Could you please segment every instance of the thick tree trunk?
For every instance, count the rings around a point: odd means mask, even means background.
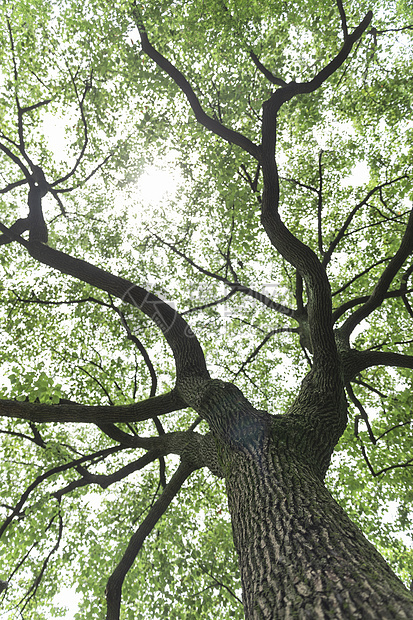
[[[229,506],[232,518],[234,542],[239,556],[246,618],[275,620],[290,619],[334,619],[393,620],[413,618],[413,597],[374,548],[334,500],[311,465],[287,440],[275,437],[265,436],[249,450],[222,449],[222,457],[225,469]]]

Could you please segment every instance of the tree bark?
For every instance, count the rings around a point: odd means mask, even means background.
[[[332,497],[309,459],[301,453],[289,440],[289,435],[275,434],[273,428],[250,450],[236,450],[223,448],[220,452],[226,477],[227,494],[232,521],[234,542],[238,553],[242,582],[246,620],[269,619],[338,619],[389,620],[413,618],[413,597],[383,559]]]

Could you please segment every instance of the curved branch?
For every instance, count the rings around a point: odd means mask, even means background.
[[[268,195],[263,201],[262,223],[273,245],[287,261],[294,266],[303,278],[307,289],[308,307],[308,316],[313,354],[313,364],[315,368],[324,368],[328,376],[336,375],[339,371],[338,359],[332,326],[333,326],[330,285],[326,273],[314,252],[293,235],[283,223],[277,211],[272,208],[274,204]]]
[[[276,123],[276,116],[283,104],[300,94],[308,94],[318,89],[343,63],[347,58],[354,44],[362,35],[368,26],[372,18],[372,14],[370,10],[358,27],[346,39],[340,51],[333,60],[316,75],[311,81],[302,83],[292,82],[281,88],[277,89],[263,105],[262,138],[263,160],[265,164],[266,188],[269,201],[273,209],[278,209],[279,197],[279,183],[277,167],[275,161]]]
[[[0,143],[0,150],[16,164],[18,165],[21,170],[28,181],[30,181],[31,177],[31,175],[28,169],[22,162],[19,157],[18,157],[7,147]]]
[[[155,369],[148,353],[145,347],[141,341],[133,334],[126,320],[124,313],[117,307],[111,301],[111,308],[117,313],[126,332],[128,340],[134,343],[141,354],[149,372],[151,380],[150,398],[154,398],[157,390],[157,377]]]
[[[362,419],[366,425],[369,437],[373,445],[376,445],[377,441],[374,435],[369,419],[367,412],[362,404],[356,396],[354,392],[350,383],[346,387],[350,399],[359,411],[359,415],[356,416],[355,423],[355,436],[358,437],[358,423],[359,419]]]
[[[351,350],[344,354],[343,364],[346,382],[353,380],[361,371],[374,366],[384,366],[404,368],[413,368],[413,356],[409,355],[392,352],[374,351],[361,351]]]
[[[273,75],[260,61],[254,52],[251,50],[249,53],[250,57],[259,71],[273,84],[282,87],[288,85],[284,80]]]
[[[342,2],[341,0],[337,0],[337,4],[340,15],[344,39],[345,41],[348,37],[348,31],[346,17]]]
[[[208,130],[221,137],[228,142],[239,146],[259,161],[261,158],[261,150],[259,146],[255,144],[242,134],[227,127],[218,121],[208,116],[203,109],[192,87],[182,73],[169,61],[153,47],[149,41],[137,4],[134,1],[133,15],[135,22],[140,34],[142,49],[164,72],[168,74],[185,95],[194,113],[196,120]]]
[[[188,256],[180,250],[173,244],[164,240],[155,233],[151,233],[159,242],[168,247],[176,254],[185,260],[189,264],[201,273],[222,283],[231,288],[231,292],[219,301],[223,301],[236,292],[240,292],[259,301],[266,306],[275,311],[287,316],[295,318],[295,312],[293,309],[274,301],[264,294],[238,282],[232,282],[225,277],[210,271],[197,264]],[[205,308],[217,303],[216,301],[211,304],[207,304],[201,307]],[[181,314],[186,314],[193,310],[188,310]]]
[[[358,305],[365,303],[370,299],[370,295],[366,295],[351,299],[344,303],[336,309],[333,313],[333,322],[336,323],[339,318],[348,310]],[[408,293],[412,292],[413,289],[404,290],[405,289],[398,289],[393,291],[389,291],[384,294],[383,300],[386,299],[401,297],[402,298]]]
[[[116,150],[112,150],[98,165],[94,167],[90,173],[76,183],[70,187],[66,188],[54,189],[55,186],[67,180],[74,174],[73,170],[69,173],[60,179],[52,183],[50,191],[55,198],[59,205],[63,213],[65,213],[61,200],[58,195],[66,193],[71,192],[86,184],[113,156]]]
[[[128,572],[132,566],[145,540],[154,528],[156,524],[166,511],[172,501],[176,496],[184,483],[194,471],[193,467],[189,463],[182,461],[174,474],[166,486],[161,495],[152,507],[144,520],[130,540],[129,544],[123,556],[109,578],[107,584],[105,592],[107,600],[107,613],[106,620],[119,620],[120,615],[121,595],[123,582]]]
[[[182,316],[207,309],[228,301],[237,291],[233,288],[228,294],[214,301],[196,306],[182,312],[181,313]]]
[[[185,392],[186,403],[190,406],[192,395],[186,389],[194,379],[204,381],[210,379],[202,349],[198,340],[183,317],[170,306],[152,293],[124,278],[114,275],[83,260],[71,256],[37,241],[29,242],[14,234],[0,223],[0,230],[8,234],[26,248],[31,256],[40,262],[108,293],[119,298],[124,302],[132,304],[150,318],[162,332],[171,349],[174,356],[177,376],[177,385],[182,397]]]
[[[314,359],[313,370],[323,369],[335,384],[340,374],[338,357],[332,327],[331,292],[326,272],[314,252],[293,235],[282,222],[278,212],[279,200],[279,179],[275,156],[276,136],[276,122],[277,114],[282,105],[297,95],[314,92],[340,67],[349,55],[354,43],[359,39],[372,19],[372,13],[368,12],[362,22],[346,39],[340,51],[333,60],[316,75],[311,81],[303,83],[291,82],[286,86],[275,91],[271,97],[263,104],[262,141],[263,156],[262,161],[264,188],[262,200],[262,213],[261,220],[271,242],[278,252],[300,272],[306,284],[308,296],[308,314]]]
[[[368,11],[364,18],[357,28],[352,33],[346,37],[343,45],[340,51],[333,60],[316,75],[311,81],[301,84],[297,84],[298,90],[297,94],[301,94],[314,92],[316,90],[342,65],[349,55],[354,44],[363,34],[369,25],[373,17],[372,11]]]

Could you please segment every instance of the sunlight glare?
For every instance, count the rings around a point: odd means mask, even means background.
[[[138,180],[137,185],[137,191],[140,201],[144,204],[155,205],[167,199],[172,199],[175,195],[180,181],[179,176],[176,170],[170,171],[153,166],[149,166]]]

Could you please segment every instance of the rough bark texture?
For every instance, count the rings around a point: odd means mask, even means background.
[[[20,145],[13,142],[23,159],[0,143],[0,151],[22,171],[24,179],[8,185],[9,189],[28,183],[29,217],[18,220],[9,229],[0,223],[0,245],[15,241],[25,247],[33,259],[112,295],[140,310],[156,324],[173,353],[176,369],[176,385],[170,392],[156,397],[153,382],[150,399],[127,406],[94,407],[62,402],[56,405],[1,400],[0,415],[37,422],[77,422],[97,424],[102,431],[120,445],[102,451],[102,456],[126,447],[148,449],[147,455],[115,472],[118,479],[169,453],[181,456],[180,465],[132,537],[107,583],[107,620],[119,620],[122,584],[142,545],[192,472],[206,466],[216,475],[225,477],[235,545],[239,557],[246,619],[250,620],[315,619],[349,619],[376,620],[413,619],[413,597],[328,492],[323,482],[334,448],[348,423],[343,386],[361,370],[377,364],[413,368],[412,356],[372,350],[361,352],[351,350],[349,338],[355,328],[390,296],[401,296],[413,315],[404,296],[411,267],[405,272],[399,290],[388,291],[392,282],[413,250],[413,210],[397,252],[389,262],[371,294],[345,303],[333,313],[330,285],[325,268],[355,214],[372,194],[393,181],[377,186],[352,211],[324,254],[321,236],[321,199],[318,206],[319,250],[323,260],[288,229],[278,213],[280,191],[276,156],[277,114],[286,102],[317,90],[347,60],[354,45],[366,31],[373,17],[370,10],[353,32],[349,33],[343,4],[337,3],[345,41],[336,55],[309,82],[287,82],[274,76],[251,50],[252,62],[274,85],[279,86],[263,104],[261,141],[259,145],[205,113],[195,91],[184,75],[150,44],[138,3],[132,3],[131,12],[141,35],[142,49],[183,91],[199,125],[249,154],[258,164],[256,179],[249,184],[255,193],[260,170],[263,176],[261,222],[275,250],[297,270],[297,310],[292,310],[221,276],[199,267],[202,274],[214,277],[235,291],[242,292],[297,320],[301,342],[312,355],[312,369],[303,382],[299,394],[287,413],[278,417],[254,408],[235,385],[210,378],[201,345],[183,317],[165,302],[141,286],[46,245],[48,234],[42,211],[42,199],[48,191],[57,197],[57,187],[73,175],[83,156],[87,144],[86,122],[81,101],[80,110],[85,129],[85,145],[72,171],[49,185],[42,169],[30,163],[24,146],[22,114],[50,100],[23,109],[16,97]],[[193,432],[198,420],[185,432],[164,433],[158,417],[190,406],[208,423],[210,431],[206,436]],[[25,492],[0,530],[0,537],[13,519],[19,516],[29,493],[49,475],[81,467],[91,457],[82,457],[41,474]],[[141,421],[154,418],[160,437],[138,437],[115,426],[116,422]],[[60,491],[60,496],[84,483],[112,484],[114,476],[92,475],[87,472]],[[335,333],[332,326],[346,311],[360,305]],[[165,243],[193,266],[195,264],[171,243]],[[307,303],[304,308],[302,286],[306,287]],[[29,229],[29,241],[19,236]],[[320,198],[322,178],[319,156]]]
[[[235,386],[214,380],[208,383],[198,404],[198,411],[208,421],[215,439],[222,470],[225,476],[229,507],[232,520],[234,543],[238,553],[242,582],[246,620],[269,619],[355,619],[388,620],[413,618],[413,597],[362,533],[352,522],[326,489],[323,480],[332,451],[346,423],[346,407],[339,388],[330,396],[311,372],[290,411],[283,416],[271,416],[266,412],[255,410]]]
[[[281,439],[273,434],[263,435],[257,445],[246,452],[223,451],[229,506],[232,518],[234,541],[239,557],[246,618],[251,619],[355,619],[388,620],[413,618],[413,598],[383,559],[335,501],[310,463],[289,444],[285,437]]]

